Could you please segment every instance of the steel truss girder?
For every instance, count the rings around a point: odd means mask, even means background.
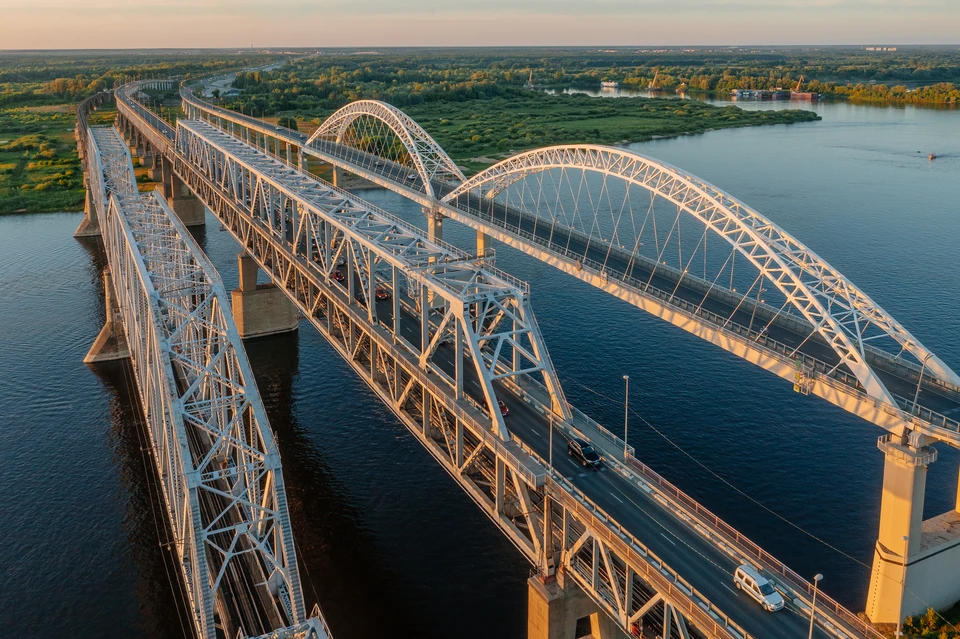
[[[359,100],[351,103],[337,111],[326,119],[307,141],[305,146],[310,147],[316,140],[327,139],[338,144],[342,143],[348,130],[358,119],[369,117],[380,121],[389,127],[403,145],[421,179],[422,185],[427,195],[434,197],[432,180],[462,182],[466,179],[456,164],[426,131],[421,128],[415,121],[397,108],[383,102],[372,100]]]
[[[556,169],[581,169],[620,179],[643,188],[672,202],[722,237],[744,256],[776,287],[833,349],[854,374],[872,398],[898,405],[866,360],[864,332],[868,326],[877,327],[920,361],[925,361],[928,372],[949,384],[960,387],[960,377],[849,280],[803,244],[756,211],[714,186],[675,167],[623,149],[592,145],[546,147],[511,157],[474,176],[444,198],[444,202],[452,202],[465,193],[486,191],[486,197],[494,197],[515,182],[533,174]]]
[[[528,300],[526,284],[449,245],[427,240],[421,230],[340,190],[317,181],[269,157],[202,121],[179,121],[177,153],[250,215],[268,226],[277,248],[290,243],[299,259],[316,266],[328,283],[339,273],[346,284],[347,299],[359,301],[369,322],[376,321],[376,288],[392,287],[392,299],[408,298],[410,305],[404,309],[420,326],[420,345],[410,343],[392,322],[398,343],[417,359],[422,370],[433,373],[453,389],[456,399],[477,402],[464,391],[466,377],[476,374],[483,393],[481,403],[499,437],[508,442],[510,438],[497,404],[494,380],[521,375],[540,376],[551,395],[553,412],[563,420],[571,416]],[[445,369],[437,355],[439,345],[452,339],[455,352],[453,370]]]
[[[195,628],[201,637],[216,637],[215,607],[228,573],[243,570],[253,582],[253,605],[263,606],[274,627],[304,621],[305,615],[279,457],[251,370],[228,308],[226,292],[215,270],[159,194],[138,195],[129,151],[114,128],[92,129],[90,154],[96,165],[91,182],[138,387],[178,559]]]
[[[173,169],[228,229],[257,263],[285,293],[420,442],[531,562],[539,562],[543,555],[541,550],[542,536],[529,507],[529,494],[544,481],[545,471],[518,443],[502,438],[490,429],[488,415],[473,404],[457,400],[435,372],[422,370],[417,354],[405,347],[391,331],[379,325],[371,325],[367,311],[344,295],[321,263],[304,258],[297,249],[299,243],[278,240],[274,228],[260,216],[252,215],[251,208],[185,157],[177,155]]]

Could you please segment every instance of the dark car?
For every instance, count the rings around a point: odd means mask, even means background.
[[[569,441],[567,446],[568,454],[579,462],[583,466],[589,466],[593,468],[599,468],[603,462],[600,457],[589,442],[578,438],[574,438]]]
[[[345,281],[345,277],[340,270],[335,270],[332,274],[333,279],[338,282],[342,282],[341,283]]]
[[[510,415],[510,411],[506,404],[501,400],[497,399],[498,406],[501,413],[504,418]]]

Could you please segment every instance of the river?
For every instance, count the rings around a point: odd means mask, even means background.
[[[79,214],[0,216],[0,636],[174,637],[183,635],[168,564],[157,540],[152,474],[145,471],[126,367],[116,365],[90,370],[80,361],[103,323],[97,244],[72,238]],[[789,384],[526,256],[498,246],[498,266],[533,283],[532,304],[569,399],[604,424],[622,425],[622,374],[631,375],[631,405],[685,453],[634,419],[629,437],[639,457],[803,574],[824,573],[823,589],[855,610],[863,609],[878,520],[882,457],[875,444],[881,431],[815,398],[794,394]],[[338,639],[391,636],[483,638],[525,636],[527,563],[311,327],[303,322],[298,334],[249,342],[248,351],[281,449],[306,598],[320,602]],[[953,368],[960,367],[960,266],[955,245],[960,233],[960,115],[956,111],[806,103],[823,116],[822,122],[717,131],[632,145],[635,150],[684,168],[726,190],[772,218],[847,275]],[[959,455],[943,446],[928,478],[926,517],[951,509],[956,499]],[[235,283],[237,244],[211,219],[198,237],[231,288]],[[366,190],[361,197],[420,223],[419,208],[383,190]],[[445,239],[468,244],[474,235],[448,222]],[[745,108],[777,108],[781,104],[744,103]]]

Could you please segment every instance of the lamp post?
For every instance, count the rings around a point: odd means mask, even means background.
[[[624,434],[624,447],[623,451],[624,457],[625,464],[627,460],[627,451],[628,427],[629,405],[629,375],[622,375],[625,382],[625,399]]]
[[[925,371],[925,367],[928,359],[934,354],[930,353],[923,360],[921,369],[913,402],[912,410],[917,410],[917,415],[919,412],[917,409],[917,403],[922,381],[922,377]]]
[[[903,568],[902,572],[901,589],[898,612],[896,638],[902,637],[902,633],[903,605],[905,585],[907,562],[907,556],[909,536],[905,535],[901,537],[904,543],[903,548],[903,560],[902,564]]]
[[[815,608],[819,581],[823,579],[823,575],[818,573],[814,577],[814,589],[812,601],[808,639],[812,639],[815,620]]]

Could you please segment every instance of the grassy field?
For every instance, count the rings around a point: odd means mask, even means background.
[[[82,177],[73,131],[75,120],[72,105],[57,105],[8,109],[0,111],[0,213],[77,210],[82,208],[84,200]]]
[[[405,111],[430,133],[455,160],[474,170],[488,166],[491,160],[504,157],[515,152],[548,145],[581,143],[616,144],[705,132],[712,129],[803,122],[820,119],[814,112],[798,110],[766,111],[745,111],[735,106],[719,107],[700,102],[671,99],[623,98],[593,98],[582,94],[558,95],[533,93],[517,98],[498,98],[465,102],[442,102],[407,107]]]

